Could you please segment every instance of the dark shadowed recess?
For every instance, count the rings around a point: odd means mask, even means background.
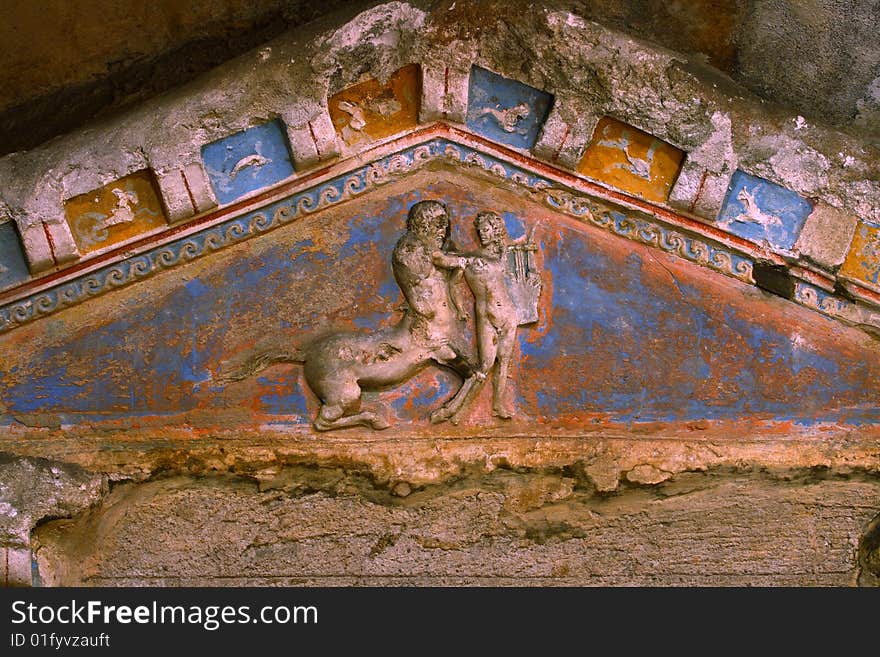
[[[126,33],[107,32],[106,38],[118,41],[118,58],[106,62],[106,74],[86,82],[69,82],[59,70],[58,87],[50,92],[24,98],[0,112],[0,156],[13,152],[30,149],[55,137],[78,128],[92,120],[115,114],[147,99],[184,84],[211,69],[289,30],[346,7],[364,5],[360,0],[288,0],[274,3],[277,7],[246,19],[221,21],[207,29],[208,33],[185,41],[171,36],[172,48],[154,56],[127,57]],[[218,0],[217,4],[236,5],[235,0]],[[81,20],[96,20],[84,10]],[[11,5],[2,13],[15,13],[15,7]],[[9,59],[0,51],[0,63]]]
[[[182,84],[292,28],[335,14],[342,20],[379,1],[373,0],[202,0],[184,8],[170,1],[150,3],[149,14],[139,14],[127,3],[114,0],[68,0],[64,5],[42,0],[46,10],[34,10],[35,2],[0,4],[0,155],[34,146]],[[880,16],[880,3],[845,0],[690,0],[681,3],[664,0],[546,0],[541,4],[573,13],[682,53],[690,58],[689,66],[710,69],[762,98],[818,122],[825,123],[877,143],[880,138],[880,52],[875,35]],[[458,6],[470,5],[469,16],[513,15],[517,3],[532,4],[527,0],[458,0]],[[437,18],[452,16],[453,0],[410,0]],[[504,11],[500,14],[491,9],[500,5]]]

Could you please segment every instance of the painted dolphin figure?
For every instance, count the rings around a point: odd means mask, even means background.
[[[251,167],[261,167],[272,162],[271,160],[258,153],[255,153],[243,158],[236,163],[229,175],[229,181],[234,180],[239,173],[246,168]]]

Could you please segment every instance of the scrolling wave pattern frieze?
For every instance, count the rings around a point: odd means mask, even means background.
[[[665,226],[661,222],[615,212],[594,200],[516,165],[445,138],[436,138],[405,149],[255,210],[206,228],[198,232],[111,264],[0,307],[0,333],[67,308],[270,231],[297,219],[361,195],[402,176],[420,169],[429,162],[443,161],[476,168],[531,192],[532,196],[551,209],[573,217],[621,237],[658,248],[687,260],[748,283],[753,283],[751,260],[722,247]]]
[[[835,319],[842,320],[848,323],[863,327],[875,327],[880,326],[880,313],[868,309],[846,300],[835,297],[817,287],[799,280],[795,285],[794,300],[800,304]]]

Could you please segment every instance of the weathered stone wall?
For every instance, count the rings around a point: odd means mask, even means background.
[[[4,271],[0,271],[0,450],[0,505],[7,583],[86,584],[877,584],[880,470],[875,337],[880,329],[879,152],[856,138],[767,106],[696,60],[597,23],[580,6],[460,2],[434,5],[393,2],[287,34],[162,97],[34,149],[0,158]],[[219,382],[220,356],[285,328],[296,338],[301,316],[259,309],[285,302],[319,326],[354,324],[353,308],[381,326],[396,300],[376,293],[403,222],[407,185],[436,190],[464,215],[477,207],[467,194],[508,201],[512,217],[544,217],[540,240],[589,243],[591,258],[608,244],[618,265],[603,272],[572,260],[576,286],[622,291],[615,278],[629,264],[631,280],[652,288],[650,299],[632,293],[599,304],[609,339],[601,344],[583,325],[562,323],[567,355],[586,344],[598,351],[566,375],[558,362],[520,383],[538,399],[545,379],[578,386],[567,402],[577,407],[506,423],[492,419],[486,399],[462,426],[433,428],[412,404],[403,403],[390,437],[365,431],[319,435],[307,425],[317,400],[300,389],[303,410],[276,409],[295,398],[298,370],[226,390]],[[223,158],[250,139],[278,148],[249,155],[259,173],[250,186],[235,186]],[[308,286],[323,276],[340,289],[324,307],[309,307]],[[80,230],[83,215],[121,210],[107,235]],[[628,410],[589,396],[598,380],[620,385]],[[202,306],[177,288],[202,296],[207,281],[218,303]],[[389,212],[344,195],[368,190]],[[290,273],[296,246],[316,261]],[[496,91],[511,106],[501,111],[479,95]],[[144,211],[137,221],[122,216],[123,199]],[[662,389],[701,384],[702,397]],[[542,314],[549,318],[560,298],[544,297]],[[357,222],[383,219],[368,238]],[[344,247],[351,252],[333,265],[319,264]],[[687,323],[688,306],[712,321]],[[653,320],[640,332],[631,330],[637,316]],[[300,285],[269,297],[273,285]],[[121,340],[89,341],[118,331]],[[623,343],[633,352],[615,363]]]
[[[298,26],[343,7],[353,15],[369,3],[346,0],[316,3],[287,0],[202,0],[182,6],[172,1],[152,2],[148,10],[136,10],[123,0],[91,0],[46,7],[32,3],[5,3],[0,9],[0,39],[9,46],[0,54],[0,154],[31,148],[47,139],[75,128],[96,115],[123,107],[174,87],[289,28]],[[877,67],[880,55],[873,39],[879,9],[872,3],[837,0],[691,0],[685,3],[662,0],[593,0],[576,4],[576,12],[586,18],[644,38],[681,53],[692,53],[766,101],[777,103],[805,117],[877,139],[879,130]],[[442,12],[454,4],[450,1],[435,3]]]
[[[301,25],[350,2],[331,0],[319,3],[288,0],[201,0],[184,4],[169,0],[140,5],[118,0],[89,0],[58,3],[4,3],[0,9],[0,38],[6,45],[0,57],[0,154],[29,149],[53,137],[77,129],[94,118],[116,112],[175,87],[297,25]]]
[[[413,488],[406,484],[381,487],[364,475],[339,469],[290,467],[261,482],[230,475],[164,478],[140,485],[119,485],[100,506],[75,521],[59,520],[39,526],[34,539],[43,582],[50,585],[205,586],[253,585],[320,586],[383,585],[804,585],[847,586],[871,581],[856,558],[860,536],[876,512],[880,486],[876,477],[823,470],[744,472],[717,470],[682,475],[655,485],[624,484],[614,493],[599,494],[588,477],[576,468],[546,472],[523,469],[466,474],[439,484]]]
[[[79,475],[78,488],[56,481],[66,471],[85,471],[58,463],[48,481],[9,477],[7,490],[29,487],[31,499],[9,499],[23,530],[37,524],[29,545],[17,535],[11,565],[22,559],[18,583],[30,583],[32,546],[37,584],[50,585],[344,585],[447,584],[488,585],[875,585],[879,582],[878,497],[880,486],[875,468],[856,465],[876,458],[878,444],[864,444],[862,456],[851,449],[851,440],[790,444],[778,441],[731,443],[622,438],[554,440],[502,439],[451,441],[348,440],[337,437],[319,441],[268,441],[261,447],[221,441],[212,447],[164,449],[154,444],[107,444],[77,458],[97,471],[116,472],[109,492],[101,477]],[[18,470],[28,469],[34,461],[16,460]]]

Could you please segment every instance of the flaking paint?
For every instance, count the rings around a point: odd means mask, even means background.
[[[332,208],[141,284],[59,313],[56,320],[26,325],[6,335],[1,363],[3,423],[14,424],[16,413],[53,412],[68,426],[136,417],[157,424],[186,419],[197,428],[255,428],[267,424],[307,429],[318,403],[303,381],[300,365],[277,365],[251,381],[219,385],[216,375],[225,360],[268,341],[295,344],[330,330],[372,330],[395,322],[402,300],[390,268],[390,251],[402,232],[406,210],[419,199],[442,198],[450,208],[455,243],[464,250],[474,246],[472,216],[486,208],[501,211],[512,235],[535,228],[544,283],[537,325],[519,329],[519,365],[514,375],[519,422],[591,426],[757,420],[810,426],[822,422],[859,425],[876,423],[880,369],[863,335],[778,298],[768,298],[754,288],[555,213],[514,193],[453,172],[427,171],[384,187],[382,191]],[[425,416],[458,387],[454,374],[431,367],[398,388],[365,395],[364,403],[383,403],[394,410],[394,432],[436,433]],[[493,423],[483,396],[462,427],[443,426],[441,432],[471,431]]]

